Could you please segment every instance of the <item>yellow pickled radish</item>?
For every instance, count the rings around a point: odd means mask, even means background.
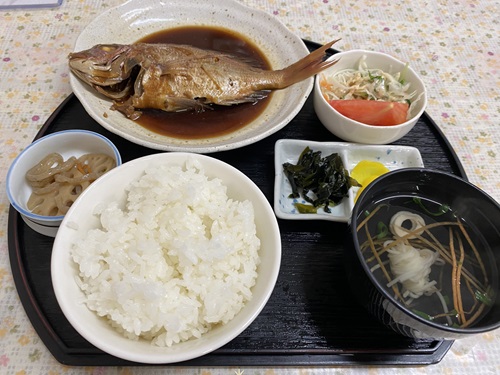
[[[383,164],[379,162],[366,160],[362,160],[354,167],[350,174],[352,178],[356,179],[359,183],[363,184],[364,180],[373,176],[380,176],[385,173],[389,172],[389,169]]]
[[[383,164],[379,162],[366,160],[361,160],[354,168],[349,175],[362,185],[357,192],[355,197],[355,201],[364,189],[368,185],[377,178],[386,173],[390,170]]]

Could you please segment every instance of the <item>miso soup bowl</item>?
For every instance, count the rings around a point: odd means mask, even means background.
[[[421,168],[408,168],[390,172],[380,177],[367,186],[358,199],[353,209],[349,227],[348,250],[345,255],[347,275],[354,294],[361,305],[386,326],[405,336],[421,339],[458,339],[497,329],[500,325],[499,271],[500,267],[500,205],[495,200],[475,186],[463,179],[447,173]],[[463,327],[459,324],[438,323],[413,306],[409,308],[400,299],[395,297],[396,293],[386,285],[388,281],[377,277],[383,274],[380,269],[372,271],[373,263],[367,264],[361,245],[365,240],[361,234],[365,229],[362,225],[369,212],[373,212],[373,203],[386,203],[395,197],[404,197],[404,210],[414,211],[414,197],[420,197],[429,210],[429,201],[450,205],[451,211],[464,221],[471,238],[482,239],[476,248],[482,259],[491,287],[490,306],[485,306],[480,318],[468,326]],[[448,262],[445,266],[434,264],[429,279],[440,273],[439,267],[448,267]],[[475,257],[469,246],[465,246],[465,256]],[[473,302],[472,293],[467,295],[463,292],[465,310],[468,296]],[[442,294],[446,294],[446,287],[438,281]],[[390,205],[380,209],[387,209],[387,217],[391,216]],[[461,274],[461,285],[466,285],[462,269]],[[390,264],[385,264],[386,270],[391,273]],[[402,284],[397,282],[398,290],[402,291]],[[439,221],[439,215],[429,221]],[[453,305],[451,301],[448,310],[452,312]],[[482,275],[478,272],[477,277],[482,281]],[[377,227],[378,223],[373,222],[372,226]],[[447,296],[452,301],[452,294]],[[358,233],[358,225],[362,228]],[[378,217],[381,221],[386,218]]]

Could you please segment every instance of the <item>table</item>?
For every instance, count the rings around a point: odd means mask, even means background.
[[[365,0],[355,1],[309,0],[241,0],[244,4],[271,13],[300,37],[321,43],[341,37],[335,48],[341,50],[358,48],[382,51],[409,62],[424,79],[429,95],[428,113],[447,137],[461,161],[470,181],[500,202],[500,133],[499,46],[500,28],[498,23],[499,5],[494,1],[451,1],[429,2],[418,0],[397,2]],[[0,9],[0,307],[0,374],[162,374],[166,373],[233,374],[237,373],[294,374],[305,373],[372,374],[427,373],[431,374],[492,373],[500,372],[500,330],[456,342],[440,364],[424,367],[394,368],[374,367],[290,368],[227,368],[143,367],[121,368],[74,368],[61,365],[52,356],[40,340],[27,317],[17,295],[10,269],[7,245],[7,221],[9,204],[5,191],[5,178],[10,164],[23,148],[29,144],[45,121],[56,108],[71,92],[66,58],[81,30],[96,16],[110,7],[120,4],[120,0],[66,1],[60,7],[37,9]]]

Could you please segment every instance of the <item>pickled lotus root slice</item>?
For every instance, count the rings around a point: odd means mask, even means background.
[[[392,217],[389,224],[390,229],[393,234],[398,237],[402,237],[407,235],[412,232],[414,233],[407,237],[409,239],[415,238],[423,232],[425,224],[425,220],[419,215],[408,211],[400,211],[395,214]]]
[[[62,184],[59,190],[57,195],[55,195],[54,200],[59,212],[63,215],[67,213],[69,209],[74,202],[80,195],[90,184],[92,182],[84,181],[80,184]]]
[[[95,174],[97,178],[104,174],[116,166],[116,162],[113,158],[108,155],[104,154],[99,154],[96,153],[92,154],[87,154],[82,156],[78,158],[78,161],[82,166],[84,170],[88,167],[90,173]]]
[[[36,214],[46,216],[57,216],[66,214],[73,203],[78,197],[91,183],[91,181],[82,181],[76,184],[64,183],[57,183],[57,188],[41,194],[33,192],[30,197],[27,204],[28,209]]]
[[[47,184],[38,186],[32,186],[33,188],[33,193],[36,194],[40,195],[49,193],[58,189],[60,185],[60,183],[56,181],[54,181]]]
[[[70,157],[66,162],[59,153],[51,153],[44,158],[26,173],[26,177],[33,190],[33,191],[28,201],[27,208],[36,214],[46,216],[55,216],[64,215],[81,193],[85,189],[100,176],[116,166],[116,161],[110,156],[103,154],[88,154],[81,156],[78,160],[74,157]]]
[[[56,153],[51,153],[44,158],[37,164],[26,172],[26,177],[29,182],[39,182],[45,180],[47,180],[51,177],[57,174],[62,173],[72,168],[76,162],[76,157],[70,157],[66,162],[60,154]]]
[[[38,181],[30,181],[28,180],[29,185],[33,187],[34,189],[39,188],[43,188],[55,182],[55,176],[57,175],[52,175],[54,176],[49,176],[48,178]]]
[[[84,170],[78,161],[72,169],[63,173],[59,174],[55,176],[55,181],[59,183],[67,183],[73,185],[77,185],[87,181],[91,182],[95,180],[96,178],[90,174],[85,171]]]
[[[44,194],[39,194],[33,193],[29,198],[27,204],[27,208],[35,214],[45,216],[56,216],[64,214],[59,210],[55,201],[55,196],[59,193],[56,189],[49,192]]]

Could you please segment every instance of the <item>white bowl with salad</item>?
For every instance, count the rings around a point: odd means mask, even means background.
[[[339,59],[335,65],[319,74],[316,78],[314,93],[314,107],[319,119],[326,128],[337,137],[350,142],[369,144],[386,144],[394,142],[406,135],[415,125],[425,110],[427,103],[427,94],[423,82],[409,64],[401,61],[385,53],[363,50],[351,50],[333,55],[330,59]]]

